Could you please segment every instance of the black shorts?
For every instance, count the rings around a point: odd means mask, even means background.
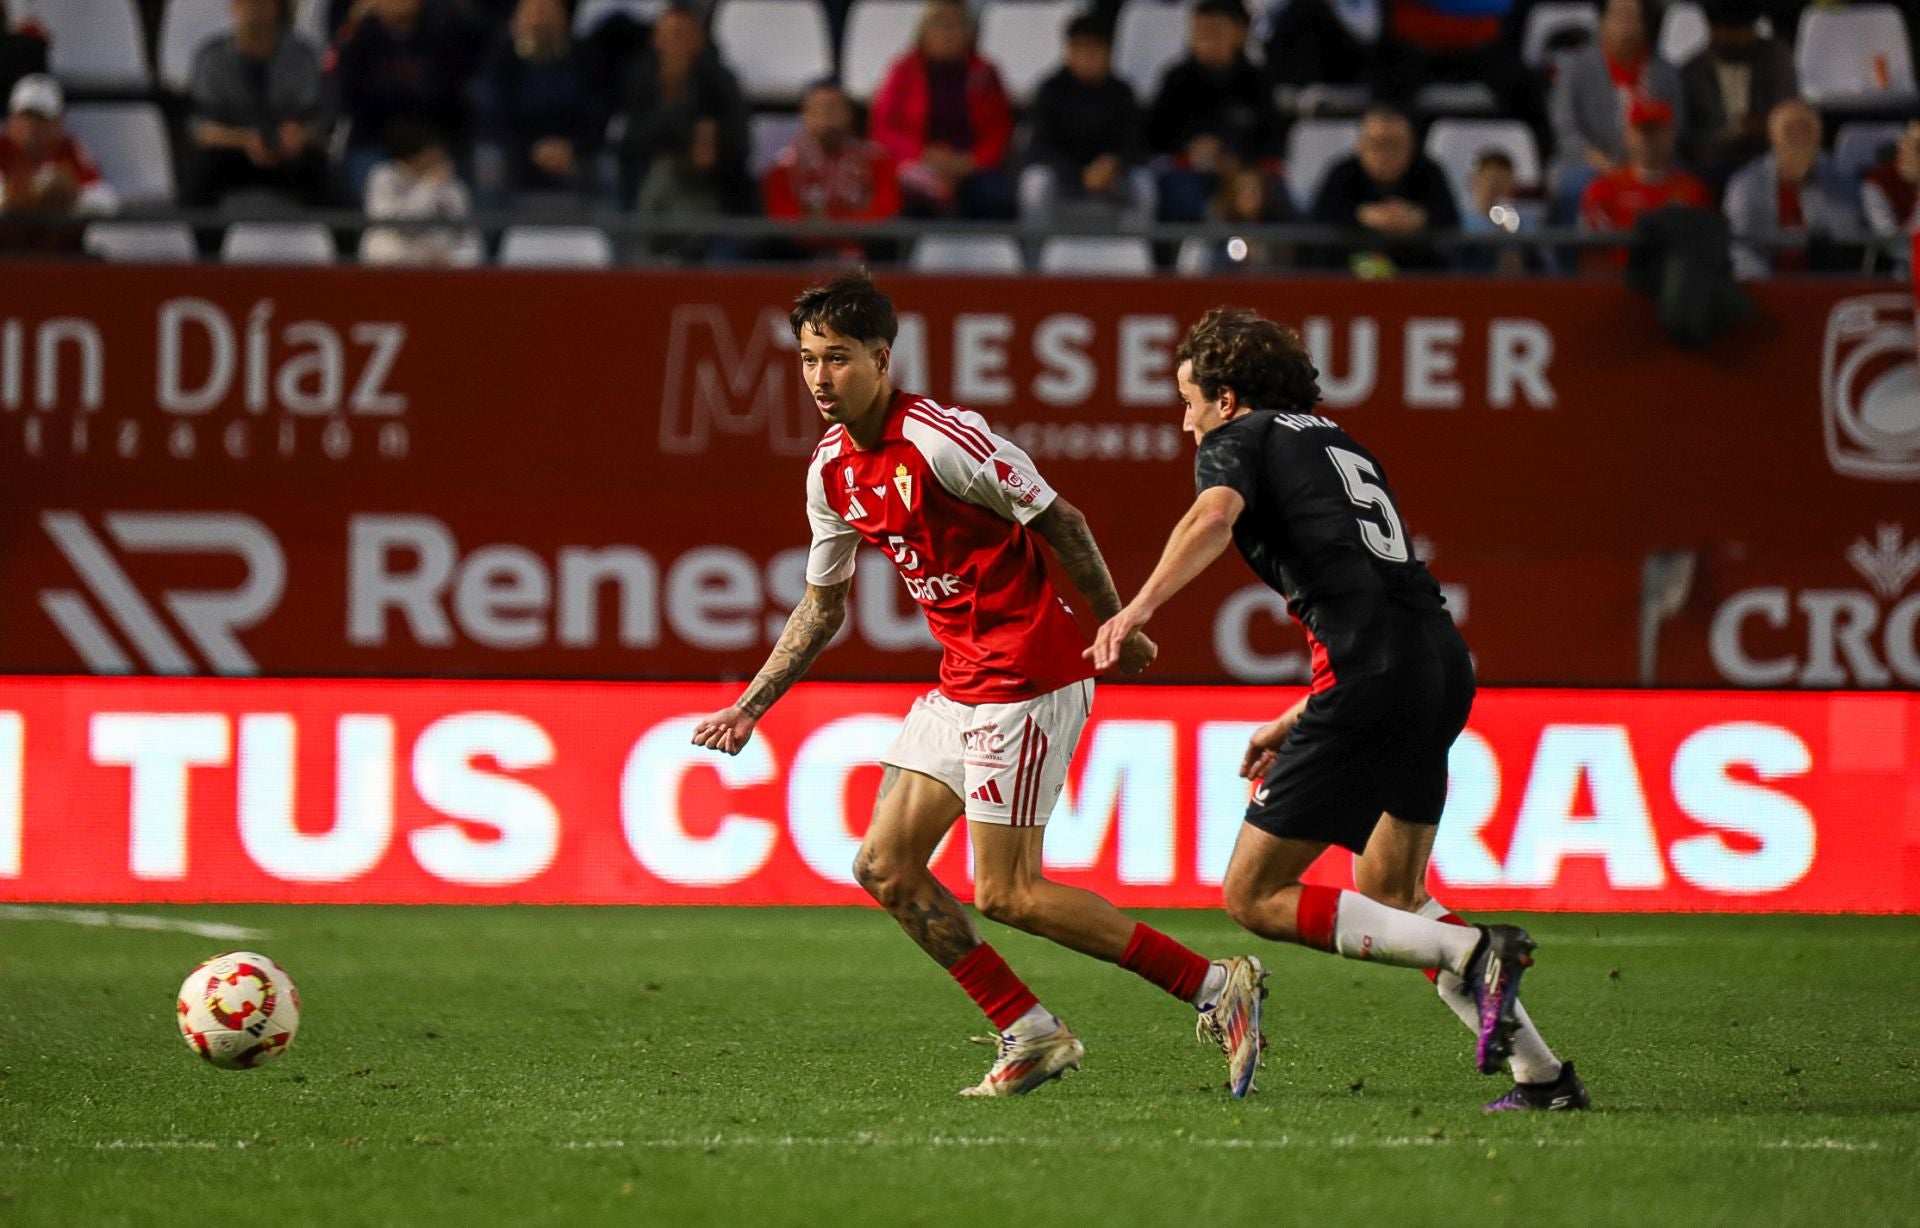
[[[1402,634],[1405,651],[1395,652],[1396,663],[1381,673],[1343,680],[1311,696],[1302,716],[1280,746],[1275,764],[1255,791],[1245,821],[1275,836],[1340,845],[1357,853],[1363,851],[1383,811],[1415,824],[1437,825],[1446,800],[1448,751],[1466,723],[1476,688],[1467,646],[1447,616],[1422,621]]]

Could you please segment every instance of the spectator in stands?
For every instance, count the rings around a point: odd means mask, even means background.
[[[1908,123],[1890,153],[1867,171],[1862,188],[1863,209],[1868,227],[1874,235],[1887,237],[1920,233],[1920,119]],[[1891,262],[1896,269],[1905,269],[1910,261],[1910,249],[1903,244],[1897,249]]]
[[[0,250],[79,250],[82,217],[112,212],[117,200],[88,154],[64,128],[64,95],[55,78],[45,74],[31,74],[18,80],[10,94],[6,129],[0,133]]]
[[[1831,270],[1844,265],[1832,244],[1858,237],[1857,192],[1822,150],[1822,125],[1818,112],[1798,99],[1778,104],[1768,117],[1769,151],[1735,173],[1727,184],[1724,207],[1734,238],[1734,266],[1737,277],[1763,277],[1774,271]],[[1776,251],[1752,242],[1796,236],[1806,236],[1809,247]]]
[[[977,218],[1008,218],[1014,216],[1014,187],[1003,166],[1013,133],[1012,109],[997,69],[975,51],[973,21],[963,0],[929,0],[922,14],[915,47],[891,67],[872,98],[869,134],[899,161],[906,212],[921,216],[958,215]]]
[[[1381,24],[1380,0],[1288,0],[1273,16],[1264,39],[1265,65],[1272,84],[1293,91],[1304,111],[1313,86],[1355,86],[1365,81]]]
[[[1680,144],[1682,158],[1718,189],[1735,170],[1766,150],[1766,118],[1777,104],[1798,95],[1798,80],[1791,49],[1784,41],[1759,35],[1760,0],[1705,0],[1709,43],[1681,68],[1686,118]]]
[[[1542,142],[1547,135],[1548,121],[1539,80],[1522,62],[1516,39],[1507,36],[1506,25],[1514,0],[1380,0],[1384,11],[1384,28],[1372,58],[1371,79],[1374,97],[1403,108],[1411,106],[1421,86],[1432,83],[1480,83],[1492,92],[1499,111],[1528,124]]]
[[[474,80],[473,96],[483,156],[476,159],[476,178],[484,198],[492,200],[517,194],[588,195],[596,185],[595,160],[609,114],[595,90],[598,75],[586,47],[573,41],[563,0],[519,0],[508,28],[497,37]]]
[[[1419,238],[1422,232],[1459,227],[1458,207],[1442,169],[1416,147],[1412,124],[1404,112],[1377,104],[1364,114],[1354,154],[1330,167],[1310,214],[1317,224],[1370,230],[1388,243],[1349,253],[1339,250],[1318,255],[1317,262],[1332,267],[1351,267],[1360,272],[1443,268],[1447,262],[1439,252]]]
[[[763,176],[761,187],[766,216],[778,219],[880,220],[896,217],[902,206],[896,166],[890,154],[878,144],[862,138],[856,130],[853,105],[839,83],[829,80],[816,83],[803,96],[800,133]],[[876,246],[853,239],[797,240],[796,248],[858,260],[874,252]]]
[[[1512,158],[1502,149],[1489,147],[1477,153],[1469,176],[1467,208],[1460,221],[1463,234],[1509,234],[1537,230],[1538,212],[1521,208],[1517,200],[1516,171]],[[1464,248],[1458,264],[1464,271],[1495,276],[1513,276],[1541,271],[1547,266],[1537,247],[1508,244],[1489,245]]]
[[[1242,167],[1224,178],[1209,212],[1209,220],[1251,227],[1297,223],[1300,217],[1283,185],[1258,167]],[[1195,238],[1182,242],[1178,257],[1179,271],[1186,275],[1259,274],[1294,266],[1296,256],[1291,246],[1237,235],[1220,240]]]
[[[1674,117],[1670,106],[1659,99],[1637,98],[1629,107],[1624,134],[1626,162],[1591,181],[1582,196],[1580,217],[1583,228],[1599,232],[1631,232],[1642,216],[1670,206],[1711,210],[1715,204],[1706,182],[1674,165],[1675,147]],[[1628,251],[1623,247],[1605,253],[1595,252],[1591,265],[1625,267]]]
[[[47,71],[49,48],[49,41],[45,30],[31,18],[16,25],[11,23],[5,0],[0,0],[0,96],[9,96],[19,80],[26,76]]]
[[[1067,25],[1064,66],[1042,83],[1027,113],[1028,132],[1020,184],[1021,216],[1041,222],[1052,220],[1060,202],[1117,216],[1123,226],[1145,225],[1153,219],[1156,194],[1152,176],[1140,162],[1144,153],[1142,112],[1130,86],[1112,72],[1111,31],[1095,17],[1083,14]]]
[[[471,201],[446,144],[427,122],[400,118],[389,125],[388,144],[389,159],[370,170],[366,195],[366,213],[372,218],[386,220],[464,219],[471,211]],[[477,234],[465,228],[408,229],[377,227],[365,231],[360,250],[361,261],[369,264],[419,266],[468,266],[480,263],[481,247]]]
[[[1550,180],[1558,220],[1572,220],[1587,183],[1625,161],[1624,116],[1634,97],[1654,97],[1671,105],[1682,128],[1687,122],[1678,70],[1655,54],[1650,33],[1650,18],[1641,0],[1607,0],[1602,16],[1598,41],[1569,56],[1555,77],[1551,100],[1556,156]]]
[[[1153,151],[1170,159],[1170,166],[1160,175],[1161,215],[1171,220],[1196,221],[1203,217],[1221,179],[1242,166],[1255,164],[1275,154],[1280,122],[1266,77],[1246,55],[1250,18],[1243,0],[1197,0],[1190,14],[1188,55],[1165,73],[1147,119],[1147,141]]]
[[[466,100],[469,80],[485,39],[484,29],[446,0],[371,0],[365,17],[352,22],[339,43],[333,69],[341,107],[350,123],[342,169],[346,187],[356,200],[361,197],[369,171],[382,157],[387,125],[400,118],[424,120],[441,133],[457,156],[465,152],[470,134]]]
[[[675,3],[654,23],[651,51],[639,61],[629,88],[627,127],[622,159],[623,198],[633,200],[639,214],[664,219],[758,212],[757,190],[748,167],[748,105],[737,79],[709,43],[701,15],[691,4]],[[653,252],[697,259],[709,251],[709,244],[695,236],[667,237],[649,244]]]
[[[194,110],[190,131],[193,144],[182,194],[183,204],[214,207],[229,193],[245,191],[267,192],[305,206],[324,206],[330,195],[322,69],[317,51],[288,29],[282,0],[230,0],[232,31],[211,37],[195,54],[189,92]]]

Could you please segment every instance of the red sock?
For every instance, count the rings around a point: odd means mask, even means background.
[[[998,1029],[1004,1031],[1029,1010],[1038,1005],[1037,998],[990,945],[982,943],[949,969],[950,973]]]
[[[1438,918],[1442,923],[1464,927],[1469,925],[1455,913],[1449,912]],[[1437,981],[1438,969],[1426,969],[1424,974],[1430,982]]]
[[[1191,1001],[1199,991],[1210,969],[1210,961],[1166,935],[1142,923],[1137,925],[1119,963],[1121,967],[1138,975],[1183,1001]]]
[[[1300,888],[1296,924],[1300,941],[1303,945],[1330,952],[1334,950],[1334,933],[1340,890],[1326,886],[1304,885]]]

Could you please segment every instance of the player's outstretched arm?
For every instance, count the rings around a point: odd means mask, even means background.
[[[839,631],[846,616],[846,605],[852,578],[828,586],[809,585],[800,603],[796,606],[767,661],[737,703],[706,718],[694,730],[693,743],[735,755],[746,745],[759,718],[802,676]]]
[[[1122,607],[1113,579],[1082,512],[1058,495],[1045,511],[1031,521],[1029,527],[1046,540],[1069,579],[1087,600],[1096,617],[1104,623],[1119,613]],[[1147,667],[1157,654],[1157,646],[1143,633],[1136,632],[1122,643],[1116,659],[1126,673],[1139,673]]]
[[[1102,625],[1093,646],[1085,653],[1103,670],[1120,658],[1121,645],[1147,623],[1159,608],[1221,555],[1232,541],[1232,528],[1246,505],[1241,495],[1227,486],[1213,486],[1202,492],[1174,530],[1156,568],[1133,601]]]

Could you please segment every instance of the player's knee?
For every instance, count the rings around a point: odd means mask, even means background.
[[[1034,918],[1033,896],[1021,888],[995,882],[976,882],[975,907],[985,916],[998,923],[1022,930],[1029,929]]]
[[[1230,879],[1223,887],[1223,906],[1230,918],[1241,927],[1259,934],[1261,913],[1259,897],[1244,883]]]
[[[853,865],[853,875],[860,886],[883,907],[890,907],[903,894],[909,875],[906,867],[896,859],[880,851],[863,846],[856,855]]]

